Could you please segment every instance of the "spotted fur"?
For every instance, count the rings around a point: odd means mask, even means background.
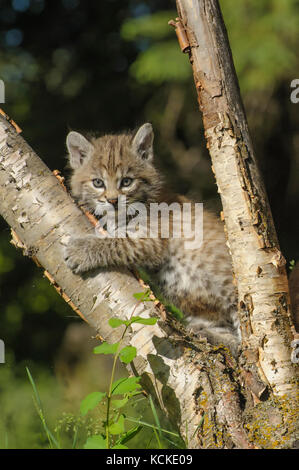
[[[74,272],[79,273],[98,267],[133,266],[142,266],[152,273],[166,298],[180,308],[185,314],[192,329],[208,338],[211,343],[228,345],[234,354],[237,350],[240,340],[239,326],[237,312],[237,298],[232,276],[231,259],[227,248],[222,222],[213,214],[204,210],[203,223],[203,242],[200,248],[186,249],[183,236],[179,238],[146,237],[142,238],[110,238],[100,239],[95,236],[85,236],[81,238],[72,238],[65,252],[66,263]],[[161,175],[153,165],[153,133],[151,124],[145,124],[134,134],[109,135],[88,140],[76,132],[71,132],[67,138],[70,165],[73,170],[70,182],[73,195],[92,212],[97,215],[100,208],[109,206],[108,201],[113,201],[121,195],[126,195],[128,205],[137,202],[142,202],[148,207],[151,202],[181,203],[188,201],[183,197],[169,193],[166,189]],[[125,178],[132,180],[130,185],[122,186]],[[94,180],[101,180],[95,184],[104,184],[99,188],[95,188]],[[164,221],[160,219],[161,227]]]

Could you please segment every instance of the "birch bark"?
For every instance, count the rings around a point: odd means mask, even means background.
[[[287,279],[268,204],[255,161],[226,34],[217,0],[182,0],[177,2],[179,14],[186,29],[191,48],[190,56],[208,143],[219,190],[222,198],[229,245],[231,250],[239,295],[244,348],[244,354],[239,366],[223,348],[215,348],[183,331],[155,302],[140,304],[135,313],[144,316],[162,314],[162,319],[154,326],[134,325],[126,341],[137,348],[138,356],[131,366],[131,371],[142,376],[144,386],[179,429],[189,448],[261,448],[296,447],[298,440],[298,408],[295,364],[291,363],[290,343],[292,338]],[[54,285],[77,312],[97,330],[101,337],[108,341],[115,341],[117,333],[108,326],[110,316],[128,317],[135,306],[134,293],[143,290],[131,273],[125,270],[99,270],[92,275],[78,276],[72,274],[62,261],[62,250],[70,235],[90,232],[94,229],[53,175],[7,120],[0,116],[0,212],[22,242],[25,253],[39,262]]]
[[[244,356],[248,369],[256,370],[260,378],[273,392],[276,396],[298,396],[298,386],[295,378],[298,371],[291,361],[291,343],[293,338],[288,283],[285,267],[285,261],[279,246],[268,201],[253,150],[225,26],[222,18],[218,0],[177,0],[177,8],[190,45],[190,57],[200,108],[202,112],[206,139],[223,207],[228,243],[232,257],[234,273],[239,295],[239,306],[243,340]]]
[[[15,129],[4,117],[0,116],[0,213],[14,231],[26,255],[30,256],[45,270],[45,274],[63,297],[98,333],[100,337],[109,342],[117,342],[119,333],[108,326],[108,321],[111,316],[127,319],[137,304],[132,294],[145,290],[128,270],[97,270],[91,275],[79,276],[72,273],[66,266],[63,260],[62,251],[70,236],[90,233],[94,228],[86,217],[74,203],[57,179]],[[131,372],[142,376],[144,386],[150,392],[173,423],[179,430],[191,448],[199,445],[197,429],[202,417],[195,398],[198,389],[203,380],[208,384],[202,388],[211,387],[208,379],[211,374],[206,371],[204,378],[198,363],[202,363],[208,371],[215,361],[225,362],[225,357],[219,352],[210,357],[208,353],[212,348],[204,342],[195,346],[174,323],[169,320],[151,326],[133,324],[126,341],[136,347],[139,355],[131,366]],[[140,304],[135,310],[135,315],[147,317],[153,315],[164,316],[163,308],[153,301]],[[225,388],[229,389],[230,380],[221,372],[213,379],[219,388],[222,377]],[[236,395],[230,401],[239,400]],[[232,368],[230,361],[227,367]],[[247,442],[245,435],[242,439]]]

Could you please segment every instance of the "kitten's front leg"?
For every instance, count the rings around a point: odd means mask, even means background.
[[[71,238],[64,252],[64,258],[67,265],[73,272],[78,273],[101,267],[131,266],[138,265],[153,268],[159,267],[163,261],[166,253],[166,247],[165,240],[158,239],[139,239],[135,240],[128,238],[112,238],[100,239],[97,237],[90,235],[80,238]]]
[[[67,245],[64,250],[64,259],[67,265],[73,272],[78,273],[84,272],[90,270],[99,266],[100,265],[96,262],[98,259],[97,253],[99,245],[99,239],[93,236],[84,236],[86,237],[79,238],[71,237]]]

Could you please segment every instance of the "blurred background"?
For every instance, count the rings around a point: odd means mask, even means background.
[[[64,171],[66,161],[65,136],[70,129],[103,133],[121,131],[151,121],[155,130],[156,162],[174,190],[192,197],[219,212],[220,206],[207,152],[188,57],[180,52],[173,29],[167,25],[168,20],[176,17],[174,1],[166,0],[97,0],[1,0],[0,17],[0,77],[5,83],[5,104],[0,106],[23,128],[23,136],[50,168]],[[0,364],[0,448],[48,447],[31,398],[32,393],[25,369],[29,368],[35,380],[50,424],[65,434],[65,446],[69,446],[68,435],[78,423],[80,401],[87,393],[106,388],[111,364],[92,356],[93,341],[90,332],[60,298],[43,277],[42,272],[10,244],[10,228],[0,220],[0,338],[6,342],[6,364]],[[299,0],[220,0],[256,153],[261,167],[282,249],[289,263],[299,259],[299,188],[299,106],[290,101],[290,82],[299,76],[298,38]],[[86,429],[94,424],[85,422]]]

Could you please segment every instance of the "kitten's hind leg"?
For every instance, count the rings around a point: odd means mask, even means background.
[[[240,343],[241,345],[240,336],[237,330],[233,329],[228,326],[217,326],[211,322],[208,322],[207,320],[195,317],[187,318],[188,323],[188,327],[196,334],[204,337],[213,345],[223,345],[229,348],[233,356],[237,357],[240,350]]]

